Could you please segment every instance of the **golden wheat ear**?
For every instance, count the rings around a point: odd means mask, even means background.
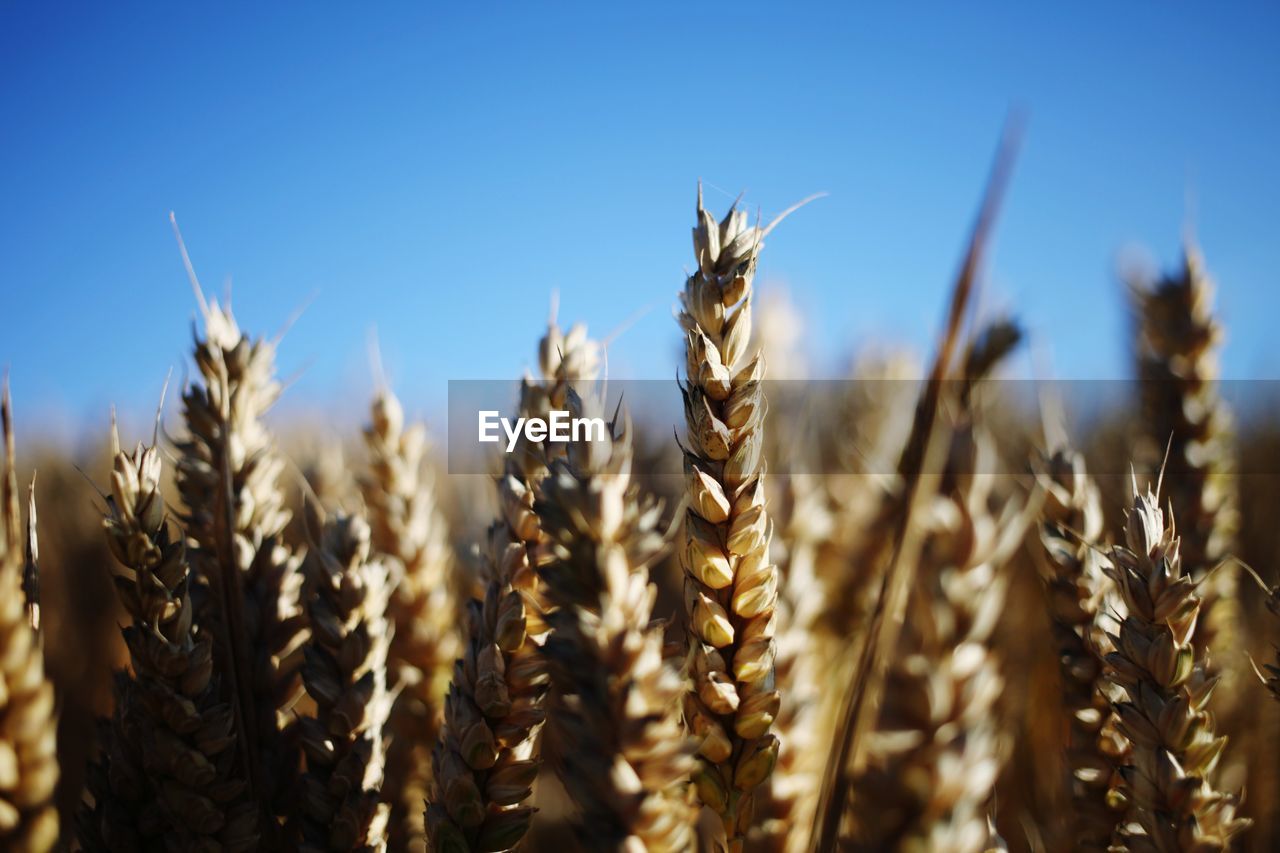
[[[1232,412],[1220,392],[1219,354],[1226,332],[1214,313],[1214,285],[1195,246],[1188,244],[1179,270],[1152,283],[1131,283],[1130,290],[1137,321],[1135,347],[1141,390],[1140,462],[1148,469],[1158,462],[1162,450],[1166,461],[1159,469],[1165,493],[1177,520],[1183,564],[1192,578],[1203,582],[1201,624],[1196,633],[1197,651],[1236,649],[1242,647],[1238,568],[1233,564],[1211,571],[1236,550],[1239,500],[1235,461],[1236,451]],[[1214,709],[1230,717],[1232,698],[1241,692],[1231,689],[1238,672],[1237,656],[1222,654],[1214,658],[1210,670],[1224,679],[1224,690],[1218,691]]]
[[[434,850],[508,850],[518,845],[527,833],[535,811],[529,804],[541,754],[539,734],[545,719],[549,677],[541,650],[549,631],[544,618],[549,606],[536,568],[548,558],[548,540],[533,506],[538,483],[547,476],[549,461],[565,452],[525,438],[507,457],[498,481],[499,516],[488,530],[485,557],[486,580],[483,599],[470,601],[463,657],[456,662],[445,703],[444,723],[433,753],[433,775],[425,817],[429,845]],[[520,416],[546,418],[551,410],[564,410],[572,380],[590,383],[599,373],[601,351],[581,325],[562,332],[553,318],[539,346],[540,380],[526,379],[521,386]]]
[[[275,342],[243,334],[229,308],[204,298],[179,235],[179,245],[201,308],[203,329],[193,329],[193,358],[199,377],[181,395],[187,435],[177,442],[177,486],[185,508],[184,525],[192,547],[189,556],[194,573],[211,594],[201,597],[200,618],[218,635],[214,658],[226,700],[234,710],[239,763],[252,801],[262,806],[260,832],[267,847],[286,843],[277,833],[291,811],[300,759],[292,707],[302,693],[298,672],[307,625],[301,602],[301,558],[285,544],[283,535],[290,516],[279,480],[286,464],[263,420],[283,389],[275,374]]]
[[[458,586],[447,526],[439,510],[436,485],[426,467],[427,434],[421,422],[406,426],[402,404],[383,383],[374,398],[364,437],[369,456],[368,471],[361,484],[371,529],[371,544],[381,560],[395,565],[398,578],[388,606],[394,632],[388,655],[389,682],[400,687],[391,715],[385,789],[394,801],[388,842],[394,850],[421,849],[424,843],[423,803],[431,783],[431,753],[443,721],[443,708],[453,664],[460,654]]]
[[[0,847],[7,850],[42,853],[56,849],[59,836],[59,819],[53,799],[59,775],[54,687],[45,675],[42,642],[32,623],[23,586],[25,560],[11,401],[7,377],[0,395],[0,427],[3,431],[4,451],[3,483],[0,487],[0,595],[0,703],[0,767],[4,768],[4,783],[0,787]],[[28,541],[34,559],[34,539]]]
[[[1086,470],[1083,456],[1068,447],[1064,427],[1046,431],[1055,436],[1051,452],[1043,453],[1033,464],[1039,486],[1045,496],[1038,525],[1040,548],[1038,561],[1058,659],[1062,701],[1069,727],[1065,745],[1066,788],[1072,805],[1063,830],[1070,842],[1085,849],[1106,850],[1120,814],[1115,794],[1118,768],[1128,762],[1129,742],[1117,732],[1101,658],[1114,650],[1104,630],[1112,615],[1123,608],[1113,582],[1105,575],[1104,520],[1099,490]]]
[[[666,547],[659,529],[660,506],[643,496],[631,477],[633,456],[630,433],[616,414],[606,437],[570,446],[565,459],[556,460],[540,486],[536,509],[550,541],[551,557],[540,570],[552,609],[547,618],[552,631],[544,647],[554,688],[549,726],[558,748],[553,751],[557,773],[580,811],[573,827],[586,850],[689,850],[695,817],[686,795],[694,747],[683,731],[678,709],[684,682],[673,665],[663,658],[663,627],[651,621],[655,593],[646,568]],[[572,417],[603,416],[600,399],[583,400],[570,390],[567,400]]]
[[[112,574],[118,597],[132,621],[121,630],[129,651],[130,667],[115,680],[115,709],[103,726],[102,756],[90,773],[87,797],[78,818],[80,843],[87,850],[148,847],[165,841],[189,850],[214,847],[231,850],[252,849],[259,841],[258,806],[247,798],[248,787],[234,758],[240,733],[232,710],[218,690],[214,670],[214,639],[210,630],[196,618],[194,580],[183,534],[173,529],[162,497],[163,461],[159,448],[140,445],[131,453],[121,452],[113,418],[111,490],[103,523],[108,546],[120,567]]]
[[[1121,733],[1132,743],[1131,763],[1121,769],[1129,812],[1116,832],[1123,849],[1180,849],[1225,850],[1251,823],[1238,815],[1239,797],[1215,789],[1215,771],[1226,745],[1226,738],[1216,735],[1214,718],[1206,709],[1217,679],[1207,672],[1203,654],[1196,651],[1194,639],[1201,603],[1195,580],[1184,570],[1172,520],[1162,513],[1156,496],[1149,492],[1136,495],[1127,519],[1124,546],[1114,546],[1106,572],[1117,587],[1127,612],[1111,640],[1116,650],[1106,656],[1107,678],[1123,694],[1113,702]]]
[[[391,591],[389,568],[371,554],[369,524],[360,516],[340,515],[326,522],[318,516],[307,519],[314,541],[307,558],[307,610],[313,638],[306,648],[301,681],[315,705],[314,715],[299,718],[300,740],[307,761],[295,821],[300,825],[301,851],[349,850],[385,851],[391,805],[382,798],[386,745],[384,729],[393,701],[387,686],[387,655],[393,632],[386,613]]]

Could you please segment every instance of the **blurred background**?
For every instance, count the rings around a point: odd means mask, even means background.
[[[146,418],[170,365],[180,370],[195,306],[166,216],[174,210],[207,291],[231,290],[243,325],[269,334],[305,305],[282,353],[282,370],[295,378],[281,411],[344,418],[343,401],[369,391],[368,332],[376,327],[388,369],[411,412],[434,416],[450,379],[516,377],[528,363],[555,290],[564,322],[584,320],[601,336],[646,311],[610,346],[610,372],[630,378],[672,377],[680,341],[670,314],[687,263],[695,181],[704,179],[709,206],[723,211],[737,195],[766,218],[814,191],[830,192],[775,232],[762,259],[762,290],[786,286],[806,321],[805,343],[819,374],[838,376],[849,353],[870,337],[924,348],[931,336],[1005,115],[1014,104],[1029,113],[1029,129],[989,272],[987,307],[1014,306],[1064,378],[1115,378],[1129,375],[1119,265],[1175,262],[1184,233],[1193,230],[1220,285],[1218,308],[1231,333],[1223,357],[1228,378],[1280,376],[1269,320],[1279,313],[1280,175],[1269,163],[1280,142],[1279,10],[1273,2],[1197,8],[1146,3],[1027,8],[1020,4],[913,4],[886,11],[836,4],[697,6],[503,3],[468,12],[443,4],[107,4],[51,2],[0,6],[0,277],[7,320],[0,360],[10,367],[20,426],[70,440],[101,428],[110,402]]]

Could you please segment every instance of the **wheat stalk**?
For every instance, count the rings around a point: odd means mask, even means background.
[[[306,647],[301,679],[315,706],[315,714],[299,719],[300,738],[306,761],[298,812],[302,851],[385,851],[390,806],[381,796],[385,758],[384,729],[392,703],[386,684],[388,647],[392,636],[386,612],[391,589],[388,567],[370,556],[370,528],[361,516],[339,516],[325,524],[316,509],[308,524],[314,543],[307,558],[307,611],[313,639]]]
[[[1225,666],[1209,659],[1212,673],[1220,670],[1228,688],[1234,683],[1235,667],[1226,650],[1240,648],[1240,617],[1237,566],[1222,561],[1234,551],[1238,520],[1238,498],[1233,472],[1234,442],[1231,413],[1218,391],[1219,369],[1217,355],[1224,333],[1213,313],[1214,287],[1195,248],[1188,245],[1181,271],[1150,286],[1133,286],[1139,322],[1137,354],[1143,397],[1143,427],[1150,457],[1154,463],[1168,450],[1163,476],[1174,516],[1178,519],[1183,564],[1192,578],[1201,582],[1202,626],[1195,634],[1199,650],[1220,649]],[[1229,702],[1236,691],[1227,689],[1219,694]]]
[[[59,772],[56,750],[56,722],[53,685],[45,676],[41,638],[32,627],[23,590],[24,563],[23,536],[16,473],[15,442],[7,381],[0,396],[0,425],[3,431],[5,453],[0,517],[0,847],[23,853],[42,853],[55,849],[59,835],[59,819],[53,800]],[[27,545],[32,554],[36,546],[33,537]]]
[[[393,792],[394,802],[389,841],[393,849],[421,848],[425,832],[422,805],[429,787],[431,746],[436,742],[443,716],[443,703],[453,663],[460,651],[452,559],[444,521],[437,508],[435,489],[424,467],[427,433],[420,422],[406,428],[401,403],[388,389],[376,394],[364,435],[370,458],[368,476],[361,483],[372,531],[372,545],[377,552],[403,567],[388,608],[395,628],[388,659],[392,681],[400,686],[390,721],[391,741],[388,749],[386,790]]]
[[[203,338],[195,336],[194,357],[201,381],[188,387],[182,397],[189,436],[178,444],[177,486],[187,509],[186,530],[193,546],[188,557],[198,576],[211,587],[208,606],[201,609],[200,621],[219,630],[222,640],[215,661],[226,682],[223,686],[235,710],[241,758],[247,770],[250,799],[264,806],[263,843],[274,844],[279,819],[289,812],[288,800],[300,760],[290,710],[301,691],[297,673],[306,624],[300,601],[302,582],[299,559],[283,542],[282,533],[290,518],[278,480],[285,464],[261,418],[281,393],[274,375],[275,341],[249,339],[240,331],[229,309],[205,302],[197,287],[205,325]]]
[[[700,743],[695,785],[701,801],[719,815],[729,850],[740,851],[753,819],[754,789],[771,774],[778,752],[779,740],[769,732],[779,708],[780,697],[774,686],[774,614],[779,575],[768,554],[773,529],[767,514],[763,478],[764,365],[759,353],[747,360],[751,330],[751,284],[766,228],[749,225],[746,212],[734,207],[719,223],[704,209],[699,186],[694,244],[697,268],[686,282],[679,319],[686,336],[687,383],[681,386],[690,444],[684,452],[688,505],[681,562],[686,575],[685,598],[692,690],[685,696],[685,721]]]
[[[547,473],[548,453],[543,446],[524,440],[507,458],[498,482],[499,517],[487,533],[485,598],[468,602],[468,632],[461,659],[456,662],[445,705],[445,720],[433,753],[433,779],[425,816],[429,844],[435,850],[500,851],[515,847],[527,832],[534,810],[527,804],[539,761],[537,736],[545,717],[545,698],[549,679],[540,649],[548,630],[543,617],[546,607],[535,569],[547,555],[548,545],[534,509],[535,486]],[[525,417],[546,417],[550,409],[564,410],[569,381],[594,379],[599,367],[599,346],[587,338],[584,326],[574,326],[564,335],[553,320],[538,349],[542,381],[526,378],[521,389],[520,414]]]
[[[122,630],[129,651],[132,672],[118,677],[115,713],[104,731],[108,738],[101,761],[90,777],[90,798],[79,817],[81,845],[87,850],[144,849],[167,843],[185,849],[255,850],[259,837],[256,805],[244,798],[247,787],[235,764],[234,711],[219,697],[213,667],[213,641],[207,629],[196,622],[191,573],[183,538],[172,534],[161,493],[162,463],[158,448],[139,445],[131,455],[120,451],[118,434],[113,423],[111,492],[104,524],[108,546],[123,570],[113,576],[120,600],[134,622]]]
[[[631,477],[633,455],[629,425],[615,418],[604,441],[585,441],[570,446],[567,459],[557,459],[541,485],[536,509],[553,546],[552,559],[541,570],[553,609],[548,619],[552,631],[544,647],[556,691],[550,726],[557,740],[558,776],[582,811],[574,827],[586,850],[682,851],[690,848],[694,815],[686,790],[692,763],[692,746],[685,737],[678,709],[684,683],[678,672],[663,659],[663,625],[650,623],[656,594],[647,567],[665,547],[658,525],[662,506],[641,496]],[[571,392],[568,403],[573,416],[601,415],[598,405],[585,404]]]
[[[1205,709],[1217,680],[1206,672],[1204,655],[1194,650],[1193,641],[1201,605],[1194,580],[1183,569],[1172,518],[1167,523],[1152,492],[1140,493],[1134,483],[1134,503],[1125,527],[1126,546],[1113,546],[1107,574],[1117,586],[1128,613],[1111,639],[1116,650],[1106,657],[1108,679],[1124,692],[1125,699],[1114,704],[1122,732],[1132,744],[1132,764],[1121,769],[1130,806],[1130,821],[1117,830],[1119,848],[1136,851],[1223,851],[1251,822],[1237,816],[1238,798],[1214,789],[1213,774],[1227,740],[1216,735],[1213,716]]]
[[[1068,722],[1065,757],[1072,808],[1067,826],[1071,845],[1081,848],[1103,850],[1109,845],[1118,815],[1111,794],[1115,769],[1126,756],[1128,744],[1114,734],[1113,718],[1105,689],[1101,655],[1111,650],[1102,626],[1108,608],[1115,611],[1114,588],[1103,571],[1104,558],[1099,550],[1104,522],[1098,488],[1086,471],[1083,457],[1062,443],[1038,461],[1036,479],[1044,495],[1039,530],[1044,556],[1040,562],[1060,672],[1063,703]]]

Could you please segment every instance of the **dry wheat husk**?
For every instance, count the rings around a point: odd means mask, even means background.
[[[55,849],[59,835],[59,820],[53,800],[59,772],[56,748],[55,699],[53,685],[45,676],[41,638],[31,625],[23,589],[24,561],[23,532],[15,466],[15,447],[9,391],[6,383],[0,405],[5,451],[0,517],[0,847],[18,853],[42,853]]]
[[[1111,640],[1115,650],[1106,656],[1108,679],[1124,692],[1124,699],[1114,704],[1122,734],[1132,743],[1132,763],[1121,770],[1129,807],[1128,821],[1118,829],[1115,849],[1138,851],[1223,851],[1251,822],[1237,816],[1238,797],[1214,789],[1214,773],[1227,741],[1216,734],[1214,717],[1206,708],[1217,680],[1206,672],[1204,655],[1193,644],[1201,603],[1194,580],[1183,569],[1172,517],[1167,522],[1153,493],[1140,494],[1134,485],[1134,505],[1126,521],[1126,545],[1113,547],[1107,573],[1116,585],[1128,611]]]
[[[121,453],[113,425],[112,442],[114,461],[104,526],[108,545],[122,569],[113,575],[118,596],[133,622],[122,630],[130,655],[130,672],[119,674],[113,718],[103,726],[102,754],[90,775],[89,794],[79,816],[81,848],[88,850],[174,850],[243,851],[255,849],[259,840],[257,806],[245,798],[247,786],[236,760],[234,717],[231,706],[220,696],[213,664],[213,638],[205,627],[196,623],[191,574],[184,539],[171,530],[161,493],[162,463],[158,448],[138,446],[132,454]]]
[[[1180,271],[1151,285],[1133,287],[1138,317],[1137,359],[1142,388],[1145,454],[1153,470],[1168,449],[1168,461],[1162,469],[1168,499],[1178,520],[1182,562],[1191,577],[1201,582],[1202,614],[1195,641],[1199,650],[1213,652],[1206,663],[1225,680],[1217,701],[1229,703],[1239,691],[1233,690],[1239,656],[1230,652],[1241,647],[1241,615],[1238,597],[1238,566],[1222,561],[1236,550],[1239,501],[1235,476],[1235,444],[1231,412],[1220,395],[1218,354],[1225,334],[1213,311],[1214,286],[1196,249],[1188,245]]]
[[[673,665],[663,659],[663,625],[651,622],[656,590],[650,582],[648,566],[665,547],[659,528],[661,505],[642,497],[631,476],[633,459],[629,425],[615,418],[604,441],[582,441],[569,446],[567,458],[555,460],[541,485],[536,508],[552,544],[552,559],[540,569],[553,610],[547,618],[552,631],[544,647],[555,691],[549,726],[560,748],[556,750],[558,776],[580,810],[574,829],[586,850],[677,851],[691,849],[694,813],[687,790],[693,751],[678,714],[685,683]],[[574,417],[603,415],[598,406],[583,403],[571,392],[568,406]]]
[[[697,268],[686,282],[679,319],[686,336],[687,382],[681,387],[688,430],[685,463],[688,503],[681,560],[685,575],[686,622],[693,689],[685,697],[685,722],[700,744],[695,784],[700,800],[719,816],[729,851],[740,851],[753,821],[755,788],[771,774],[780,743],[770,731],[781,701],[774,684],[775,625],[778,573],[769,553],[772,525],[767,514],[763,478],[764,364],[758,353],[751,357],[751,285],[766,229],[749,225],[747,213],[735,207],[719,223],[704,209],[699,187],[694,244]]]
[[[308,524],[315,541],[306,561],[307,587],[306,607],[311,628],[311,641],[306,647],[301,681],[315,705],[315,714],[299,719],[300,740],[306,759],[298,807],[302,851],[385,851],[391,805],[382,798],[385,758],[384,730],[392,702],[387,686],[387,658],[392,630],[386,614],[392,586],[387,566],[370,556],[370,529],[363,517],[340,515],[327,523],[316,517]]]
[[[1100,547],[1104,521],[1098,489],[1086,471],[1083,456],[1063,444],[1037,461],[1036,480],[1044,496],[1038,533],[1042,547],[1040,565],[1052,627],[1054,647],[1059,666],[1062,700],[1068,723],[1064,757],[1071,808],[1064,826],[1064,842],[1072,849],[1106,850],[1120,814],[1112,793],[1117,767],[1126,759],[1128,744],[1116,734],[1103,672],[1102,655],[1111,650],[1104,626],[1115,608],[1114,587],[1103,571],[1105,557]]]
[[[538,735],[545,718],[545,700],[549,679],[540,649],[548,631],[544,618],[546,604],[535,569],[548,555],[548,544],[533,507],[536,486],[547,473],[548,449],[523,440],[507,458],[498,482],[499,516],[486,535],[484,598],[468,604],[468,630],[461,658],[455,664],[445,706],[444,724],[433,752],[433,778],[425,816],[429,846],[436,851],[499,851],[514,848],[527,833],[534,810],[528,803],[539,760]],[[553,320],[539,347],[540,381],[526,378],[521,389],[520,415],[545,418],[550,410],[564,410],[569,381],[592,381],[600,369],[600,349],[579,325],[563,334]]]
[[[427,432],[420,422],[406,427],[400,401],[386,388],[376,395],[364,435],[370,458],[369,473],[361,482],[375,551],[402,567],[388,609],[395,630],[388,656],[391,682],[399,687],[389,723],[390,737],[385,788],[393,800],[389,842],[394,850],[424,850],[425,829],[422,804],[429,788],[432,748],[438,738],[452,666],[461,649],[452,554],[445,522],[438,509],[435,487],[424,465]]]
[[[282,389],[275,377],[275,341],[245,337],[229,310],[201,299],[205,335],[195,335],[194,356],[200,379],[183,392],[183,406],[188,436],[178,443],[177,485],[186,509],[185,525],[190,541],[189,559],[201,582],[209,586],[198,620],[217,631],[220,641],[214,655],[226,697],[234,706],[237,730],[246,734],[237,743],[250,787],[249,797],[263,807],[262,843],[274,846],[281,820],[292,811],[289,803],[300,760],[291,709],[301,692],[298,671],[306,626],[300,600],[302,582],[300,559],[284,543],[282,534],[290,518],[279,482],[285,463],[262,419]]]

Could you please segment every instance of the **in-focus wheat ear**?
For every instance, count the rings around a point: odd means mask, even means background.
[[[192,576],[183,537],[172,530],[161,493],[162,457],[158,448],[139,445],[131,454],[122,452],[113,422],[111,489],[103,522],[107,543],[120,568],[113,576],[117,593],[133,623],[121,629],[130,655],[130,672],[120,673],[115,682],[115,710],[103,729],[102,756],[90,772],[87,799],[79,816],[81,848],[88,850],[150,849],[165,845],[188,850],[249,851],[259,845],[257,806],[246,798],[247,786],[234,749],[238,737],[232,708],[219,694],[213,661],[213,637],[196,619]]]
[[[425,816],[429,846],[436,851],[501,851],[516,847],[527,832],[534,810],[528,804],[539,759],[538,735],[545,718],[545,700],[549,679],[541,649],[548,630],[544,617],[547,605],[535,568],[550,557],[550,546],[533,507],[537,485],[546,475],[548,460],[564,455],[563,445],[538,444],[523,436],[513,452],[506,455],[498,483],[499,516],[487,533],[484,598],[469,602],[467,633],[462,656],[455,664],[445,707],[445,721],[433,754],[433,777]],[[526,377],[521,387],[520,416],[546,418],[551,410],[564,410],[570,381],[593,381],[600,368],[600,346],[587,337],[585,327],[576,325],[563,333],[553,319],[539,347],[540,381]]]
[[[429,788],[432,748],[438,739],[450,674],[461,649],[453,561],[446,523],[438,510],[435,484],[424,464],[427,446],[425,427],[420,422],[406,426],[402,405],[385,387],[376,394],[364,435],[370,458],[368,474],[361,482],[371,528],[371,544],[382,559],[398,564],[398,578],[388,608],[395,631],[388,654],[389,678],[400,689],[391,713],[385,789],[394,803],[388,844],[395,850],[422,849],[425,835],[422,804]]]
[[[1193,644],[1201,603],[1194,580],[1183,569],[1172,517],[1167,520],[1152,492],[1140,493],[1134,483],[1134,503],[1125,523],[1125,546],[1113,546],[1107,574],[1117,586],[1128,613],[1110,638],[1115,650],[1106,656],[1107,676],[1125,695],[1114,704],[1121,731],[1132,744],[1132,763],[1121,770],[1128,800],[1129,814],[1117,831],[1115,849],[1138,851],[1224,851],[1251,822],[1238,816],[1238,797],[1215,789],[1214,774],[1227,740],[1216,734],[1214,717],[1206,708],[1217,679],[1206,673],[1204,656]]]
[[[183,392],[183,412],[188,435],[178,443],[177,486],[186,510],[184,521],[191,547],[189,557],[200,583],[210,587],[198,614],[199,621],[218,633],[215,663],[223,679],[220,686],[234,709],[239,759],[245,767],[250,799],[262,806],[262,842],[271,847],[283,843],[276,836],[291,808],[300,761],[292,706],[302,693],[298,673],[306,630],[300,596],[302,587],[301,558],[284,543],[283,532],[290,518],[279,482],[285,463],[262,419],[282,391],[275,375],[275,340],[251,339],[241,332],[230,310],[204,298],[192,272],[191,277],[203,313],[203,336],[194,329],[194,360],[200,377]]]
[[[1236,551],[1239,498],[1235,473],[1235,442],[1231,412],[1221,395],[1218,356],[1225,335],[1213,311],[1214,286],[1194,245],[1188,245],[1179,271],[1151,285],[1135,285],[1132,289],[1138,318],[1137,355],[1142,394],[1142,426],[1146,459],[1151,470],[1165,458],[1162,478],[1178,527],[1182,562],[1189,575],[1201,584],[1202,608],[1195,641],[1198,650],[1205,653],[1209,672],[1222,677],[1225,689],[1216,693],[1215,707],[1228,714],[1237,691],[1234,685],[1241,658],[1232,651],[1242,647],[1237,564],[1223,560]]]
[[[0,742],[0,848],[23,853],[44,853],[55,849],[59,839],[59,819],[53,799],[59,771],[56,749],[56,722],[53,684],[45,677],[42,641],[31,625],[23,592],[24,559],[23,534],[16,471],[15,446],[9,390],[6,380],[0,399],[0,424],[3,430],[5,459],[0,497],[0,624]]]
[[[1040,564],[1061,678],[1061,695],[1069,726],[1064,750],[1071,810],[1063,831],[1070,844],[1083,849],[1106,850],[1120,815],[1112,791],[1117,768],[1127,761],[1128,743],[1116,732],[1103,671],[1102,656],[1112,650],[1104,628],[1114,614],[1124,613],[1112,583],[1103,571],[1106,560],[1101,547],[1104,521],[1099,489],[1086,471],[1083,457],[1066,444],[1064,434],[1055,443],[1054,449],[1038,458],[1034,469],[1043,497],[1038,536],[1042,545]]]
[[[767,513],[763,480],[764,363],[759,353],[750,353],[752,284],[758,255],[769,228],[751,224],[747,213],[734,206],[719,223],[704,209],[700,185],[693,234],[696,268],[686,281],[679,320],[686,337],[686,383],[681,386],[689,442],[684,452],[688,504],[680,556],[684,573],[689,672],[694,682],[684,701],[685,722],[699,743],[699,765],[693,781],[701,801],[719,815],[729,850],[740,851],[753,821],[754,789],[772,773],[780,742],[770,731],[781,701],[774,685],[776,569],[768,554],[773,529]]]
[[[554,460],[540,487],[536,509],[552,546],[552,559],[540,569],[553,610],[548,617],[551,633],[544,647],[554,687],[549,726],[557,744],[558,776],[581,811],[573,826],[585,849],[605,851],[681,851],[690,849],[694,814],[687,791],[693,748],[680,721],[679,704],[685,682],[663,655],[663,625],[651,622],[656,592],[647,569],[665,547],[658,527],[662,506],[642,496],[632,477],[633,451],[628,423],[615,417],[604,440],[571,444],[566,458]],[[585,402],[570,390],[567,401],[572,417],[604,417],[602,402],[594,395]]]
[[[384,729],[392,706],[386,682],[388,650],[393,631],[386,615],[391,589],[387,566],[370,555],[370,529],[363,517],[341,515],[325,523],[320,509],[309,503],[308,531],[313,540],[306,563],[307,584],[306,605],[313,639],[306,646],[301,680],[315,705],[314,715],[299,718],[301,742],[306,761],[298,813],[301,830],[300,850],[315,853],[326,851],[385,851],[391,804],[383,799],[385,755]]]

